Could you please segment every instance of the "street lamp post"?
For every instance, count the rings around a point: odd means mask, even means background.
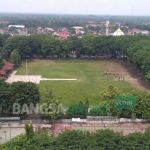
[[[6,131],[4,131],[5,135],[5,142],[6,140]]]

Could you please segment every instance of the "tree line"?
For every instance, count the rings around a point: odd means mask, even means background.
[[[48,133],[43,131],[33,132],[33,128],[32,125],[27,124],[26,123],[25,128],[26,133],[18,136],[10,140],[4,144],[0,145],[0,149],[3,150],[20,150],[24,149],[45,150],[95,150],[124,150],[122,149],[129,150],[149,150],[150,148],[150,142],[149,144],[150,138],[150,128],[146,129],[145,133],[137,133],[139,132],[129,134],[129,135],[124,136],[122,132],[115,132],[111,130],[105,129],[107,130],[98,130],[94,133],[85,132],[78,130],[66,131],[60,134],[56,137],[52,135],[48,135]]]
[[[76,38],[78,37],[71,37],[67,39],[63,40],[58,40],[57,38],[50,36],[46,35],[42,35],[34,34],[36,35],[26,36],[21,36],[9,37],[6,35],[0,35],[0,55],[4,58],[10,58],[11,54],[12,54],[13,50],[17,50],[19,54],[22,58],[26,57],[30,58],[37,57],[57,57],[61,58],[72,57],[75,55],[79,58],[88,57],[103,57],[115,59],[122,59],[129,62],[130,63],[137,69],[142,71],[147,79],[150,81],[150,52],[149,54],[150,48],[150,43],[149,45],[150,37],[148,36],[123,36],[119,37],[107,36],[98,36],[86,35],[81,39]]]

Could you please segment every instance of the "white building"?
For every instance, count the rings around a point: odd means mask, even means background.
[[[149,35],[149,31],[147,30],[142,30],[141,33],[143,35]]]
[[[113,36],[120,36],[124,35],[124,34],[120,28],[118,28],[113,34]]]
[[[23,25],[9,25],[8,28],[14,27],[17,28],[25,28],[25,26]]]
[[[75,26],[72,28],[77,29],[78,29],[82,30],[83,28],[84,27],[79,27]]]

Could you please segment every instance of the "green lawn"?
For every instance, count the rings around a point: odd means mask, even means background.
[[[40,91],[42,95],[45,91],[45,87],[50,87],[53,91],[56,96],[61,98],[64,104],[65,105],[75,103],[81,101],[85,101],[86,97],[90,100],[90,104],[96,104],[100,102],[101,101],[100,96],[100,92],[110,85],[116,86],[117,87],[125,92],[129,92],[132,88],[128,83],[115,81],[114,82],[113,77],[105,78],[107,77],[101,77],[104,72],[101,65],[101,61],[95,60],[61,60],[61,62],[58,62],[58,60],[35,60],[37,61],[28,62],[28,65],[29,75],[42,75],[43,78],[74,78],[78,77],[78,81],[41,81],[39,85]],[[16,73],[21,75],[25,74],[26,66],[24,61],[21,66],[17,70],[19,71]]]

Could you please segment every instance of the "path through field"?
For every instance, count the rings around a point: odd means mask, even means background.
[[[118,81],[118,77],[123,77],[125,78],[123,79],[131,85],[131,86],[140,90],[145,90],[149,92],[150,92],[150,84],[147,82],[142,74],[134,69],[134,68],[125,62],[121,61],[108,60],[106,61],[102,61],[102,63],[103,69],[109,72],[115,72],[117,75],[118,76],[115,80],[119,82],[120,82],[122,81]]]

